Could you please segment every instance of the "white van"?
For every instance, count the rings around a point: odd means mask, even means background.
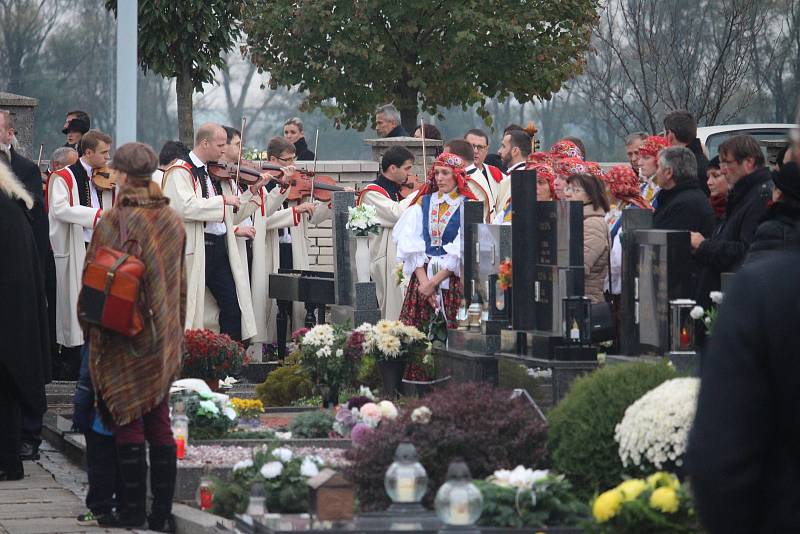
[[[736,135],[745,134],[751,135],[760,141],[765,140],[769,140],[778,141],[790,138],[790,131],[799,128],[794,124],[764,123],[766,124],[745,124],[698,127],[697,136],[706,148],[707,154],[710,160],[718,154],[719,145],[728,138]]]

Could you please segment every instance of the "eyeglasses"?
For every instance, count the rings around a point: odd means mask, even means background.
[[[296,160],[296,156],[291,156],[287,158],[276,156],[276,159],[285,163],[290,163],[295,161]]]
[[[473,150],[478,151],[482,151],[488,149],[488,145],[476,145],[474,144],[470,146],[472,146]]]
[[[567,185],[569,186],[564,187],[563,191],[566,193],[571,193],[569,194],[575,193],[579,193],[584,192],[584,189],[578,186],[573,186]]]

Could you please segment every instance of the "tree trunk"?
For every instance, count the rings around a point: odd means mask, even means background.
[[[401,116],[401,123],[404,129],[405,129],[411,137],[419,125],[417,123],[417,110],[416,106],[412,108],[404,107],[399,109]]]
[[[192,147],[194,134],[193,123],[193,104],[192,99],[194,90],[190,67],[184,67],[176,78],[177,107],[179,140],[188,147]]]

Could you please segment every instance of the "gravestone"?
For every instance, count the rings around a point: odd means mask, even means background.
[[[634,315],[638,328],[638,341],[637,354],[645,354],[666,355],[670,348],[670,316],[669,304],[671,300],[687,298],[691,296],[691,275],[692,262],[688,231],[655,230],[637,230],[636,234],[637,246],[637,268],[634,280]]]
[[[651,229],[653,224],[653,211],[641,209],[627,209],[622,212],[621,232],[620,237],[622,250],[621,277],[621,301],[620,352],[625,355],[639,355],[639,349],[638,336],[639,332],[636,308],[637,295],[635,282],[638,262],[638,251],[637,230]]]
[[[436,156],[436,153],[443,144],[443,140],[429,139],[425,139],[425,165],[423,166],[422,149],[423,143],[421,139],[412,137],[394,137],[390,138],[365,139],[363,142],[371,147],[373,159],[380,163],[384,152],[394,146],[401,146],[409,150],[414,156],[414,163],[412,167],[411,174],[424,178],[424,173],[425,169],[429,169]]]
[[[512,328],[517,331],[527,331],[535,329],[534,288],[536,275],[534,267],[538,257],[538,244],[537,240],[538,224],[538,211],[536,191],[536,172],[532,170],[515,170],[511,175],[512,215]]]
[[[24,156],[35,161],[38,156],[38,148],[34,151],[33,144],[34,118],[34,111],[38,104],[37,99],[5,92],[0,92],[0,110],[5,110],[10,112],[16,133],[19,152]]]
[[[344,191],[332,193],[332,227],[334,262],[334,282],[335,304],[331,306],[332,321],[337,324],[344,324],[349,322],[351,326],[356,327],[365,322],[376,324],[380,319],[380,310],[377,306],[375,282],[356,282],[357,278],[355,268],[355,238],[346,227],[348,216],[348,208],[355,206],[355,193]]]

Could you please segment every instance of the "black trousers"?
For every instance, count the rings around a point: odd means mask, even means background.
[[[18,399],[17,387],[10,373],[3,363],[0,363],[0,424],[2,428],[0,435],[0,470],[10,477],[19,478],[23,472],[23,466],[19,457],[20,451],[21,408]]]
[[[227,334],[234,340],[241,341],[242,337],[241,330],[241,313],[232,272],[229,261],[225,235],[217,236],[210,234],[205,234],[206,259],[205,272],[206,278],[205,283],[215,300],[220,310],[219,323],[221,333]]]
[[[114,436],[107,436],[90,430],[84,433],[86,444],[87,472],[89,487],[86,497],[86,505],[95,515],[106,514],[110,513],[116,504],[115,495],[120,495],[121,485],[121,478],[118,473],[118,466],[116,448]]]

